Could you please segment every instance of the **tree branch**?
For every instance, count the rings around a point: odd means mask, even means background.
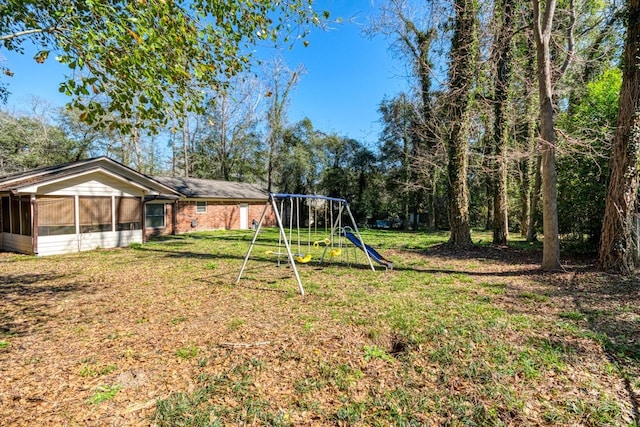
[[[42,29],[42,28],[27,30],[1,36],[0,37],[0,41],[12,40],[13,39],[40,33],[52,33],[56,27],[50,27]]]
[[[556,81],[560,79],[564,75],[568,68],[574,55],[575,47],[575,38],[574,31],[576,22],[575,9],[575,0],[570,0],[570,22],[569,26],[567,30],[567,54],[564,62],[562,66],[559,71]]]

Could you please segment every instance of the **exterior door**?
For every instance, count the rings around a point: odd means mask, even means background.
[[[244,230],[249,228],[249,208],[248,204],[240,204],[240,229]]]

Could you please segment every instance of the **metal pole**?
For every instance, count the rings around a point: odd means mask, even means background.
[[[270,194],[269,199],[264,209],[259,223],[245,258],[236,282],[237,283],[239,282],[246,267],[251,252],[265,218],[267,209],[270,203],[276,217],[280,233],[280,238],[284,241],[288,256],[288,258],[293,270],[298,284],[301,295],[304,295],[304,291],[301,280],[296,267],[288,240],[283,226],[282,219],[278,210],[276,201],[272,194]]]
[[[363,251],[365,254],[372,271],[375,271],[375,268],[370,257],[365,244],[361,236],[354,218],[350,210],[348,203],[347,202],[346,207],[347,211],[350,218],[351,219],[354,230],[362,246]]]
[[[304,295],[304,291],[300,277],[292,254],[290,245],[287,239],[286,233],[283,226],[281,217],[276,208],[275,210],[275,214],[278,224],[280,230],[280,234],[284,242],[287,252],[289,262],[294,272],[299,288],[301,295]],[[273,203],[275,207],[275,202],[273,202]]]
[[[251,253],[260,230],[264,220],[270,200],[268,200],[263,210],[260,220],[256,229],[249,248],[246,255],[242,266],[236,281],[237,284],[239,282],[246,267],[249,257]]]

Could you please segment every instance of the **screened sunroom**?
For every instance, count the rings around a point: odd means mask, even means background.
[[[145,197],[162,195],[166,199],[176,199],[178,193],[156,181],[107,158],[99,158],[51,168],[43,168],[0,179],[0,230],[0,250],[31,254],[46,255],[125,246],[135,243],[142,243],[144,239],[145,217]]]

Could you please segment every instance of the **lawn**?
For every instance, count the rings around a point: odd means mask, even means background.
[[[364,240],[394,262],[394,270],[373,272],[362,264],[362,254],[349,266],[328,258],[328,266],[315,263],[320,248],[301,247],[301,252],[315,251],[311,262],[298,266],[306,294],[301,297],[290,266],[276,263],[277,234],[270,229],[261,234],[241,282],[234,283],[252,236],[251,232],[226,231],[185,235],[130,248],[42,258],[0,253],[0,425],[193,426],[216,425],[637,425],[640,384],[640,282],[595,272],[588,256],[564,256],[565,272],[551,274],[539,272],[540,252],[520,242],[509,249],[485,246],[490,236],[475,232],[473,241],[483,241],[475,251],[454,253],[441,246],[447,234],[365,231]]]

